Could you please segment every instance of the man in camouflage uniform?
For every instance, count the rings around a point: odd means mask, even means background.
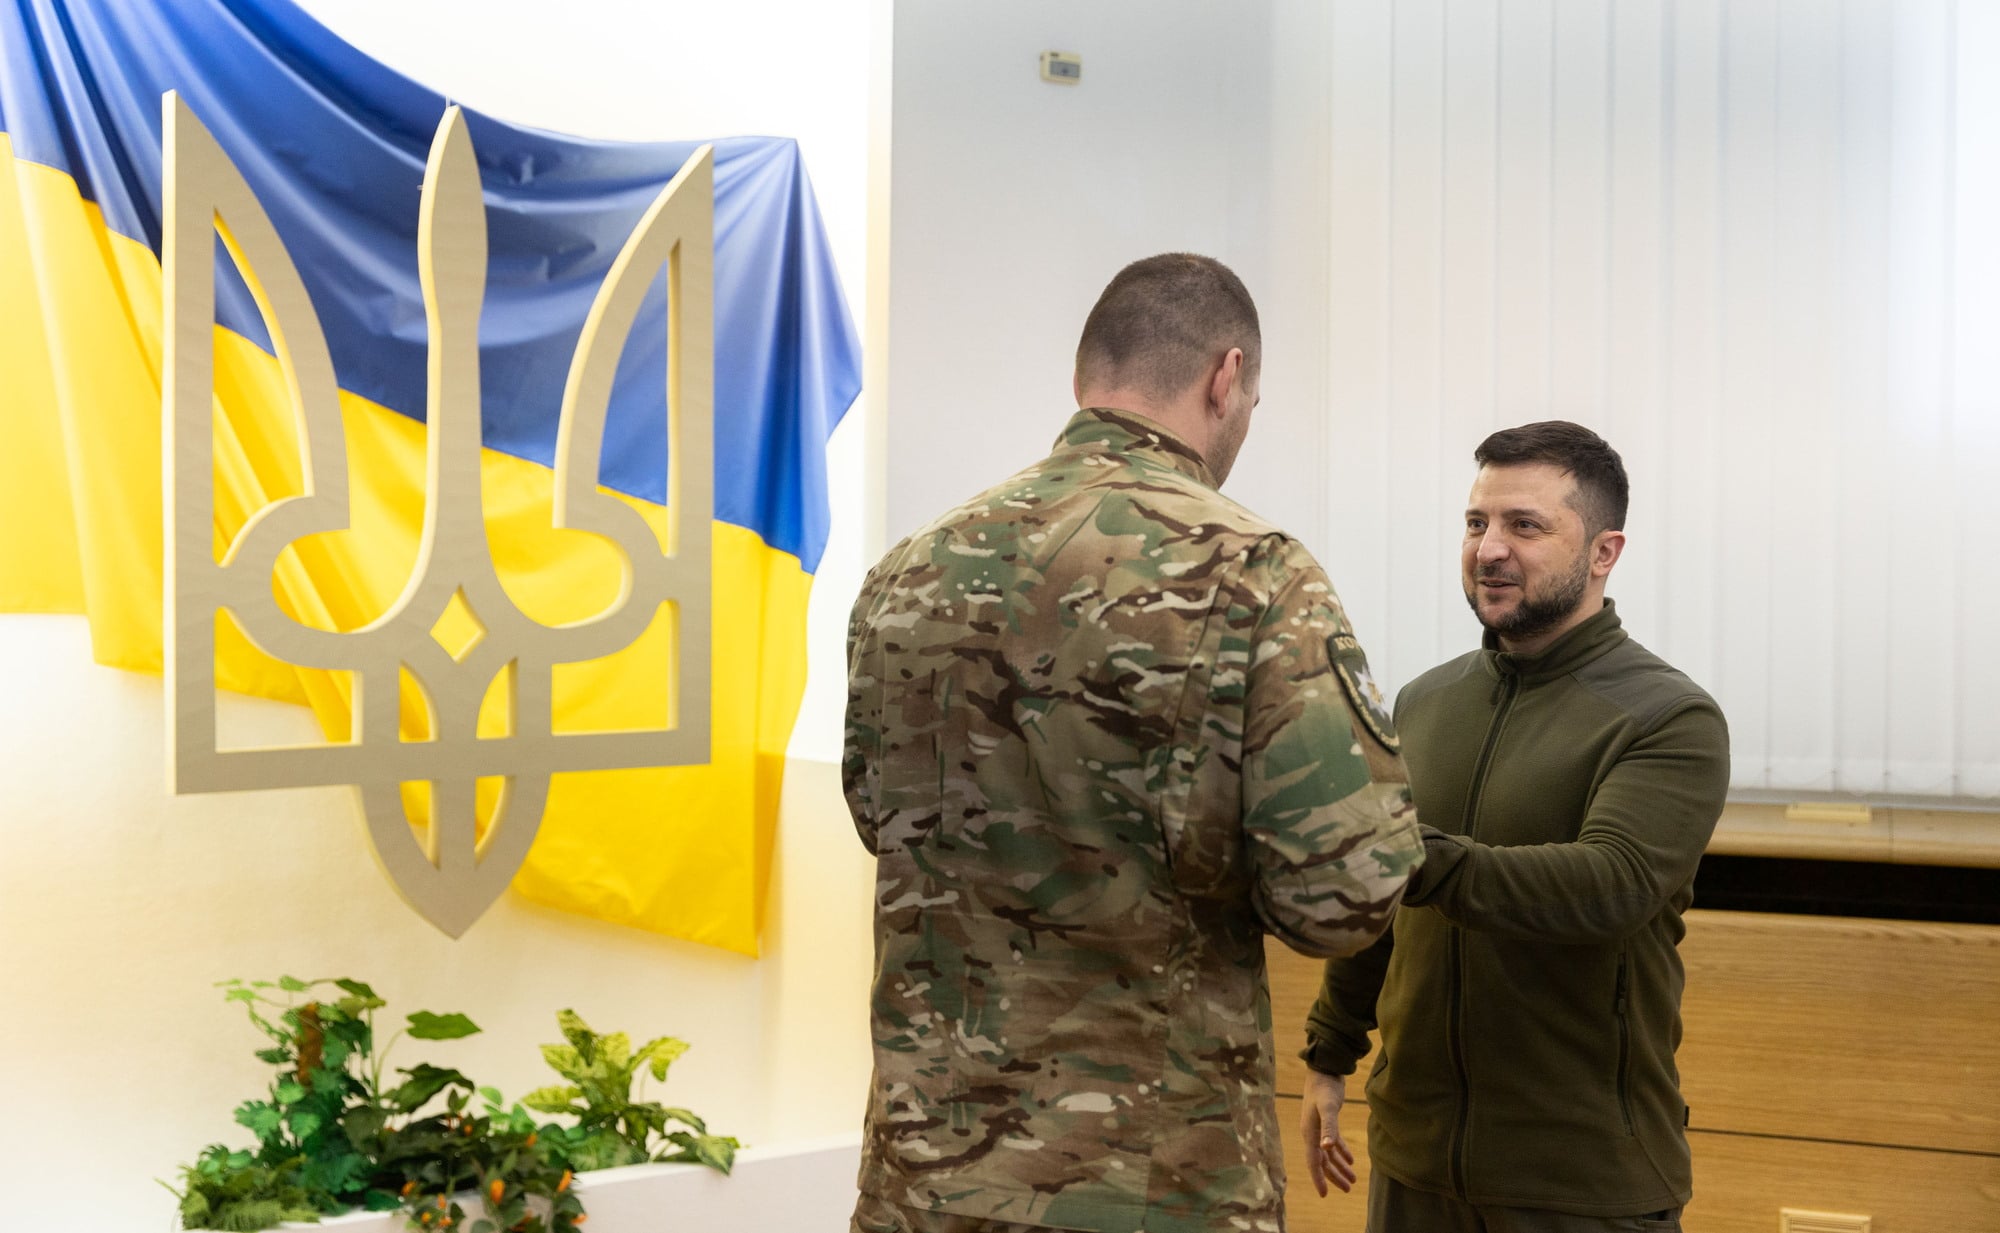
[[[852,612],[844,785],[859,833],[878,860],[873,1076],[855,1231],[981,1233],[1034,1228],[1159,1233],[1282,1229],[1282,1182],[1262,941],[1267,931],[1311,955],[1351,954],[1383,932],[1420,849],[1393,733],[1339,602],[1321,569],[1298,543],[1219,494],[1255,406],[1260,341],[1254,305],[1239,279],[1213,259],[1175,253],[1134,263],[1109,284],[1086,323],[1077,358],[1078,411],[1047,458],[958,507],[894,547],[869,575]]]

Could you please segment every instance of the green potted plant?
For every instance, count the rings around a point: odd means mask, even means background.
[[[660,1081],[688,1045],[662,1036],[634,1051],[625,1033],[598,1034],[572,1010],[557,1015],[565,1043],[543,1046],[544,1056],[564,1080],[510,1107],[496,1089],[478,1086],[461,1071],[422,1063],[387,1074],[387,1055],[402,1038],[445,1041],[480,1031],[464,1014],[411,1013],[390,1041],[377,1048],[377,1016],[387,1005],[368,984],[350,979],[302,980],[285,976],[277,981],[224,981],[225,998],[243,1005],[251,1021],[271,1042],[256,1055],[273,1068],[267,1094],[239,1105],[235,1118],[257,1138],[253,1149],[211,1145],[181,1171],[177,1198],[183,1228],[256,1231],[351,1210],[405,1212],[405,1228],[470,1233],[556,1233],[577,1228],[587,1217],[573,1181],[577,1172],[648,1161],[684,1161],[729,1172],[739,1143],[712,1133],[694,1113],[640,1098],[632,1089],[642,1070]],[[575,1120],[537,1121],[530,1109]]]

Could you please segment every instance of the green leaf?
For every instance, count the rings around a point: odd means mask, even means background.
[[[248,1128],[262,1140],[276,1133],[282,1122],[282,1116],[277,1108],[268,1102],[260,1101],[246,1101],[235,1110],[234,1117],[238,1123]]]
[[[665,1080],[670,1064],[688,1051],[691,1046],[686,1042],[677,1038],[663,1036],[650,1041],[640,1049],[638,1056],[649,1059],[651,1063],[650,1071],[655,1080]]]
[[[228,990],[225,994],[225,1000],[250,1004],[257,1000],[257,996],[253,989],[245,987],[236,987]]]
[[[580,1078],[584,1067],[578,1050],[571,1045],[542,1045],[541,1051],[546,1063],[558,1073],[573,1080]]]
[[[288,992],[303,992],[310,988],[309,983],[292,976],[286,975],[279,978],[279,987]]]
[[[700,1118],[689,1110],[676,1107],[667,1107],[660,1111],[665,1118],[680,1122],[690,1127],[697,1133],[706,1133],[706,1126],[704,1120]]]
[[[531,1109],[546,1113],[569,1113],[577,1111],[572,1103],[582,1096],[582,1090],[575,1086],[557,1085],[540,1088],[523,1095],[520,1103]]]
[[[625,1032],[613,1032],[600,1037],[598,1042],[603,1059],[612,1071],[628,1071],[632,1059],[630,1038]]]
[[[315,1134],[323,1124],[322,1114],[306,1109],[292,1111],[287,1120],[290,1128],[297,1139],[304,1140]]]
[[[296,1103],[306,1096],[307,1090],[304,1086],[295,1080],[287,1079],[278,1084],[274,1091],[274,1099],[277,1103],[287,1105]]]
[[[347,1110],[342,1117],[342,1127],[349,1141],[358,1151],[367,1152],[372,1143],[385,1129],[388,1114],[385,1110],[369,1105],[363,1105]]]
[[[430,1040],[445,1040],[462,1038],[478,1033],[481,1029],[466,1016],[459,1013],[439,1015],[426,1011],[419,1011],[410,1015],[408,1033],[412,1038]]]
[[[489,1086],[482,1086],[477,1089],[478,1094],[492,1108],[496,1110],[504,1108],[505,1103],[504,1098],[499,1089]]]
[[[740,1143],[734,1137],[708,1135],[704,1134],[697,1138],[696,1154],[699,1161],[725,1174],[730,1173]]]
[[[346,993],[359,998],[379,1001],[379,997],[371,987],[365,983],[347,978],[341,978],[333,981],[336,986]]]
[[[572,1009],[565,1009],[558,1012],[557,1017],[559,1028],[567,1041],[585,1058],[593,1057],[596,1035],[585,1021]]]
[[[292,1060],[292,1055],[289,1049],[282,1047],[276,1047],[269,1049],[257,1051],[255,1055],[260,1061],[275,1065],[283,1065]]]
[[[403,1112],[414,1112],[446,1088],[455,1085],[470,1088],[471,1080],[457,1070],[421,1064],[419,1066],[402,1071],[409,1079],[390,1092],[387,1097],[392,1106]]]

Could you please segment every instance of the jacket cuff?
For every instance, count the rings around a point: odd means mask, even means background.
[[[1334,1043],[1324,1040],[1309,1032],[1306,1046],[1298,1055],[1313,1071],[1333,1077],[1346,1077],[1357,1069],[1357,1060]]]
[[[1412,873],[1406,885],[1402,902],[1409,906],[1421,906],[1435,895],[1466,855],[1471,841],[1461,836],[1449,835],[1426,824],[1420,824],[1423,844],[1423,861]]]

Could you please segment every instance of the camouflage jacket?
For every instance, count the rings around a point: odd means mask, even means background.
[[[1051,455],[897,544],[869,575],[851,614],[844,786],[859,833],[878,858],[871,1087],[861,1189],[895,1203],[993,1220],[1118,1233],[1281,1229],[1283,1180],[1262,945],[1266,930],[1306,953],[1337,956],[1363,948],[1384,929],[1421,849],[1391,725],[1331,585],[1304,548],[1219,494],[1199,454],[1152,420],[1101,408],[1077,413]]]

